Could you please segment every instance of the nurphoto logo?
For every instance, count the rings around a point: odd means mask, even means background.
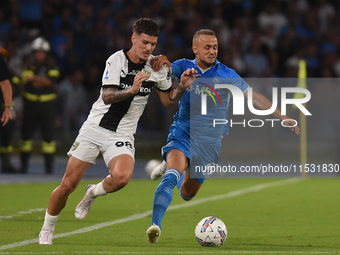
[[[208,89],[209,89],[215,94],[219,101],[222,106],[222,101],[216,90],[221,89],[227,89],[231,94],[233,98],[233,115],[245,115],[244,102],[244,95],[241,89],[234,85],[230,84],[214,84],[214,89],[213,87],[203,83],[199,83],[207,87],[207,89],[202,88],[200,89],[207,93],[201,93],[201,115],[207,115],[207,94],[213,99],[216,107],[217,103],[212,93]],[[310,91],[304,88],[292,87],[282,87],[281,90],[281,111],[282,115],[286,115],[287,111],[287,105],[295,105],[304,115],[308,116],[312,115],[306,108],[303,104],[308,102],[311,98],[311,94]],[[278,103],[278,89],[274,87],[272,90],[272,105],[270,109],[264,110],[259,110],[254,108],[252,97],[253,99],[253,91],[250,86],[248,89],[248,94],[247,103],[249,111],[255,115],[260,116],[264,116],[269,115],[273,113],[277,107]],[[251,119],[247,121],[248,127],[262,127],[265,122],[270,122],[273,128],[275,121],[281,121],[278,119]],[[213,128],[217,125],[224,125],[230,123],[231,127],[234,124],[242,124],[245,128],[246,124],[246,119],[241,122],[232,122],[232,120],[224,119],[213,119]],[[287,98],[287,93],[301,93],[306,96],[302,98]],[[280,122],[282,126],[287,127],[284,123],[288,120],[284,120]],[[297,124],[297,120],[292,120],[295,121],[295,127]]]

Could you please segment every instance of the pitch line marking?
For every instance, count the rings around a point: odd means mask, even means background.
[[[170,253],[175,254],[340,254],[340,252],[324,251],[311,251],[307,252],[301,251],[217,251],[219,252],[211,251],[170,251]],[[169,254],[169,251],[165,252],[145,252],[115,251],[92,251],[94,252],[88,251],[89,252],[83,251],[74,251],[70,252],[0,252],[0,255],[5,254],[23,255],[46,254]]]
[[[28,211],[19,211],[18,213],[10,215],[4,216],[0,216],[0,222],[1,220],[2,219],[9,219],[14,217],[23,216],[25,214],[29,214],[35,212],[45,211],[47,209],[43,208],[37,208],[33,209],[29,209]]]
[[[260,184],[243,189],[233,191],[223,194],[199,199],[192,201],[185,202],[180,204],[169,206],[167,210],[175,210],[196,205],[207,202],[219,200],[227,198],[234,197],[249,193],[254,192],[268,188],[280,186],[298,182],[304,179],[295,178],[291,178],[273,182]],[[152,215],[152,210],[150,210],[145,212],[136,214],[123,218],[112,221],[100,223],[89,227],[87,227],[73,231],[54,235],[53,239],[70,236],[76,234],[84,233],[121,223],[127,222],[143,218]],[[30,239],[19,242],[14,243],[0,246],[0,250],[3,250],[22,246],[27,245],[33,243],[37,243],[39,239],[35,238],[36,239]]]

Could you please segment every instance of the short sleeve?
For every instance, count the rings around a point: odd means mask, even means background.
[[[229,68],[229,77],[232,78],[232,85],[234,85],[241,89],[243,93],[248,89],[249,85],[249,84],[244,81],[234,70]]]
[[[158,73],[158,79],[156,84],[155,85],[158,90],[163,91],[168,91],[170,90],[172,86],[172,82],[171,79],[170,74],[167,67],[163,66],[157,73]]]
[[[171,69],[171,76],[174,78],[178,78],[176,79],[180,80],[182,73],[186,70],[187,62],[189,60],[183,59],[181,59],[176,61],[170,64],[172,65]]]
[[[120,52],[118,52],[112,55],[107,59],[105,69],[102,78],[102,84],[103,86],[108,85],[114,85],[119,86],[120,82],[120,75],[122,68],[122,61],[123,63],[122,57],[118,54],[116,54]]]

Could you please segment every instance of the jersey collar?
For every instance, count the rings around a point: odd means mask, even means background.
[[[129,50],[130,49],[124,49],[123,52],[125,56],[129,63],[129,65],[136,67],[144,67],[146,63],[146,61],[142,63],[139,64],[132,62],[127,53]]]
[[[213,67],[220,63],[221,62],[216,59],[214,65],[211,67]],[[198,68],[197,63],[197,59],[196,58],[193,60],[192,61]]]
[[[193,65],[196,65],[198,70],[196,71],[199,71],[201,74],[201,71],[197,64],[197,59],[196,58],[193,60],[191,61],[195,64]],[[220,63],[216,58],[214,65],[209,69],[211,69]]]

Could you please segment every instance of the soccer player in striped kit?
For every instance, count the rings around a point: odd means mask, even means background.
[[[179,100],[195,78],[197,71],[193,69],[186,70],[181,77],[181,81],[177,88],[172,88],[172,81],[168,74],[168,69],[164,66],[157,72],[153,71],[150,64],[151,54],[155,48],[159,33],[159,27],[152,19],[142,18],[133,24],[132,45],[131,49],[121,50],[108,57],[102,79],[102,86],[100,96],[94,104],[75,141],[68,153],[70,157],[62,183],[52,192],[45,216],[45,220],[39,236],[39,244],[52,244],[55,227],[59,214],[66,204],[68,196],[74,191],[88,167],[94,164],[100,151],[110,172],[104,180],[95,185],[88,185],[83,199],[75,209],[75,217],[82,220],[87,214],[96,197],[105,195],[119,190],[126,186],[132,175],[134,167],[134,134],[136,130],[138,121],[143,111],[152,88],[155,87],[163,104],[168,107],[177,104]]]

